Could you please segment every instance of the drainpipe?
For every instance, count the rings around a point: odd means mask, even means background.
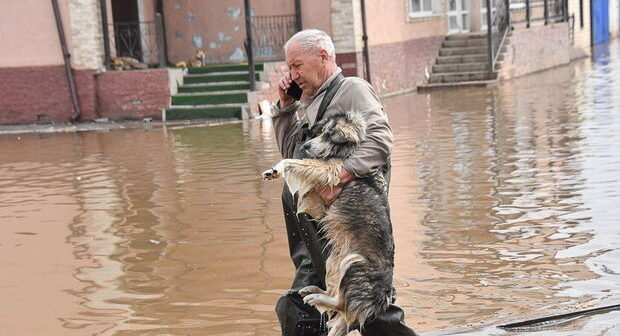
[[[57,0],[52,0],[52,5],[54,12],[60,42],[63,54],[65,69],[66,74],[70,91],[71,99],[73,107],[73,113],[71,117],[72,122],[76,121],[81,115],[77,93],[75,80],[73,76],[70,58],[71,56],[68,50],[66,42],[62,20],[59,7]]]
[[[366,12],[365,7],[365,0],[361,0],[361,7],[363,35],[362,34],[363,44],[363,54],[365,69],[365,80],[370,83],[371,83],[370,63],[369,56],[368,40],[367,29]]]
[[[248,58],[249,72],[249,87],[250,91],[255,91],[255,67],[253,54],[252,33],[252,26],[250,12],[251,9],[250,0],[244,0],[245,19],[246,29],[246,40],[245,45]]]
[[[107,13],[107,7],[106,0],[100,0],[101,22],[102,26],[102,30],[104,49],[104,65],[107,70],[111,69],[110,63],[111,61],[109,42],[108,18]]]
[[[302,15],[301,4],[301,0],[295,0],[295,9],[296,21],[296,25],[297,31],[301,31],[302,29]]]

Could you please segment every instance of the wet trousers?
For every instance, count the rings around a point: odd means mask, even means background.
[[[316,222],[304,214],[296,216],[297,203],[285,185],[282,196],[285,221],[287,231],[290,254],[295,267],[295,276],[290,290],[278,300],[276,307],[276,311],[281,327],[283,336],[322,336],[327,334],[325,319],[321,320],[321,315],[314,307],[305,304],[297,291],[305,286],[315,285],[325,290],[325,264],[329,251],[324,249],[326,240],[321,236]],[[404,324],[404,313],[402,309],[392,304],[385,313],[366,323],[361,331],[363,336],[417,336],[415,332]]]

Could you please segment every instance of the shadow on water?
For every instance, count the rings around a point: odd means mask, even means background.
[[[281,293],[289,287],[292,276],[280,203],[281,182],[261,182],[259,173],[279,160],[269,122],[253,121],[210,127],[0,137],[0,266],[5,276],[0,280],[0,316],[11,335],[276,335],[280,330],[272,308]],[[405,95],[384,100],[396,137],[391,191],[392,217],[397,247],[395,277],[399,303],[406,311],[408,324],[427,335],[516,335],[494,326],[616,303],[620,300],[620,249],[619,245],[620,157],[618,153],[620,118],[620,44],[616,41],[595,52],[595,57],[552,70],[508,81],[493,89],[469,89]],[[618,312],[607,312],[531,333],[535,335],[617,335]]]

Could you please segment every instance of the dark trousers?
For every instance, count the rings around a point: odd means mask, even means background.
[[[282,196],[285,221],[287,231],[290,254],[296,270],[294,279],[290,290],[280,298],[276,306],[276,311],[281,327],[283,336],[319,336],[326,335],[325,321],[314,307],[305,304],[297,291],[305,286],[314,285],[325,289],[325,262],[329,253],[324,249],[325,241],[320,235],[316,222],[306,215],[296,216],[296,200],[285,185]],[[366,323],[362,331],[363,336],[416,336],[415,332],[404,324],[404,313],[402,309],[392,304],[385,313]]]

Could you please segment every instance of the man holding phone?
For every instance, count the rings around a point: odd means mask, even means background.
[[[283,158],[303,158],[300,148],[303,143],[313,136],[308,130],[325,115],[338,112],[355,111],[361,114],[365,120],[367,136],[352,156],[345,160],[339,171],[341,186],[355,178],[381,171],[389,182],[389,159],[393,144],[393,135],[385,113],[377,95],[371,85],[362,79],[355,77],[343,78],[341,69],[337,65],[332,39],[323,31],[311,29],[301,31],[290,38],[284,47],[286,60],[289,70],[279,81],[279,100],[273,104],[273,122],[277,143]],[[314,285],[324,288],[325,262],[328,253],[315,221],[305,215],[296,216],[296,200],[290,193],[285,185],[282,198],[290,252],[296,271],[291,290],[278,301],[276,312],[280,321],[283,336],[322,335],[325,331],[318,312],[315,308],[304,304],[297,291],[305,286]],[[403,324],[403,311],[392,304],[386,313],[367,323],[362,333],[366,336],[383,335],[417,335]],[[326,204],[331,204],[341,192],[342,186],[317,190]]]

